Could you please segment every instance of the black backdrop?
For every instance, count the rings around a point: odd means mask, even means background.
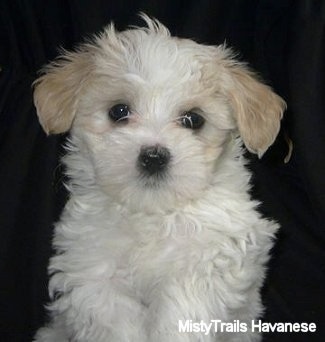
[[[325,189],[325,111],[324,101],[325,91],[325,2],[310,0],[289,1],[227,0],[114,1],[104,0],[0,0],[0,6],[0,254],[0,313],[1,341],[29,341],[36,329],[45,319],[43,305],[47,300],[47,283],[46,268],[51,249],[52,224],[58,217],[66,198],[66,194],[62,185],[63,177],[58,161],[62,152],[62,136],[46,137],[38,123],[32,101],[31,85],[39,68],[57,55],[59,46],[71,48],[84,37],[99,30],[112,19],[121,30],[130,24],[140,24],[136,12],[143,11],[158,18],[169,27],[174,34],[195,39],[200,42],[214,44],[226,42],[240,52],[241,59],[248,61],[278,93],[286,99],[288,107],[279,140],[261,161],[249,155],[253,172],[254,196],[264,201],[260,211],[280,221],[281,227],[263,294],[263,300],[267,307],[264,318],[266,322],[316,322],[318,331],[313,334],[266,334],[264,341],[324,341],[325,303],[324,297],[325,275],[324,227]],[[295,145],[291,160],[287,165],[282,162],[286,152],[283,134],[288,134]]]

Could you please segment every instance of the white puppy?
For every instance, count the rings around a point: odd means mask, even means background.
[[[181,325],[201,322],[209,324],[211,320],[250,322],[262,314],[260,291],[265,273],[265,265],[278,225],[264,218],[256,211],[257,203],[250,198],[250,173],[246,170],[242,146],[242,140],[248,150],[261,156],[273,142],[278,132],[285,102],[267,86],[259,82],[244,65],[234,60],[231,51],[224,46],[204,46],[189,40],[172,37],[162,24],[143,15],[148,27],[116,32],[112,24],[92,42],[83,45],[75,52],[65,54],[45,69],[35,86],[35,102],[40,122],[47,133],[71,132],[64,161],[69,179],[70,198],[60,220],[56,225],[53,243],[57,253],[50,261],[50,294],[53,300],[49,307],[51,322],[36,333],[35,341],[72,342],[120,342],[259,341],[260,335],[249,330],[245,333],[205,331],[181,332]]]

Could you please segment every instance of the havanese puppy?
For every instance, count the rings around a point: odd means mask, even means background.
[[[250,174],[245,165],[242,142],[250,152],[262,156],[277,136],[286,103],[267,86],[261,83],[247,67],[234,59],[232,51],[224,46],[204,46],[191,40],[172,37],[167,28],[157,21],[142,15],[148,27],[117,32],[112,25],[92,41],[84,44],[74,52],[68,52],[43,70],[44,74],[36,80],[34,98],[40,122],[47,134],[71,131],[63,161],[67,169],[70,197],[60,220],[56,225],[53,244],[57,254],[51,258],[49,269],[50,278],[49,289],[52,302],[48,307],[51,321],[37,332],[35,340],[50,342],[139,342],[260,341],[260,334],[255,331],[223,331],[221,323],[248,323],[262,314],[260,290],[265,274],[265,266],[278,224],[260,216],[257,210],[258,203],[250,198]],[[204,330],[202,326],[219,319],[219,329]]]

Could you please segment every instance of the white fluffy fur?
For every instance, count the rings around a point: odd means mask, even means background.
[[[261,217],[256,210],[257,203],[250,199],[249,188],[250,175],[245,166],[241,144],[242,139],[250,151],[262,155],[277,135],[285,103],[266,86],[259,82],[247,68],[233,59],[231,52],[224,46],[215,47],[199,45],[193,41],[171,37],[167,29],[158,22],[145,17],[148,27],[117,33],[111,25],[91,43],[85,44],[76,52],[68,53],[45,69],[44,75],[36,81],[35,102],[41,124],[47,132],[59,133],[72,129],[64,160],[70,180],[68,185],[71,195],[60,220],[56,225],[53,243],[57,253],[50,261],[50,294],[53,300],[49,307],[51,322],[36,333],[35,342],[127,342],[258,341],[260,335],[249,333],[208,335],[178,332],[178,320],[209,321],[214,318],[231,323],[235,318],[247,323],[261,316],[262,307],[259,293],[277,224]],[[168,148],[172,157],[165,179],[149,179],[140,174],[136,166],[140,148],[158,144]],[[187,130],[178,123],[183,112],[194,108],[207,120],[199,131]],[[113,124],[106,113],[115,103],[127,103],[133,111],[126,124]]]

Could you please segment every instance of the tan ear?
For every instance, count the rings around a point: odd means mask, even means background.
[[[254,74],[241,64],[233,64],[229,68],[231,75],[231,80],[228,92],[233,108],[239,131],[245,145],[249,151],[256,154],[261,157],[273,143],[279,131],[281,118],[286,107],[285,101],[279,96],[273,92],[271,88],[257,80]]]
[[[78,100],[82,87],[89,73],[89,58],[86,52],[81,52],[77,53],[67,53],[58,60],[46,67],[43,71],[43,75],[38,78],[34,83],[34,101],[39,119],[40,123],[47,134],[54,133],[62,133],[68,131],[70,128],[78,107]]]

